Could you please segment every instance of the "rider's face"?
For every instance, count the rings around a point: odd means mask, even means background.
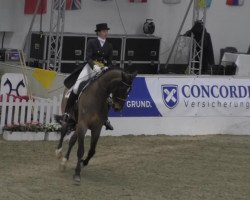
[[[97,31],[98,36],[103,39],[106,39],[108,35],[108,30],[102,30],[98,32]]]

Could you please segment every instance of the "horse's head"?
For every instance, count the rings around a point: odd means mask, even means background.
[[[112,106],[115,111],[121,111],[125,103],[129,93],[131,91],[132,87],[132,83],[137,74],[138,73],[129,74],[125,72],[122,72],[122,77],[121,81],[117,84],[117,86],[112,95],[113,105],[114,106]]]

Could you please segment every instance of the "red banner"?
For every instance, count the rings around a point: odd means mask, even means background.
[[[40,0],[25,0],[25,4],[24,11],[25,14],[34,14],[36,9],[36,6],[39,1]],[[46,13],[47,9],[47,0],[41,0],[41,2],[39,6],[37,14],[38,12],[38,14],[42,14]]]

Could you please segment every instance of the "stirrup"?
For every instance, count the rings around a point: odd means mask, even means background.
[[[62,117],[62,121],[65,122],[67,122],[70,118],[70,117],[69,113],[64,113]]]
[[[107,100],[108,105],[111,106],[113,105],[113,101],[111,97],[108,97]]]
[[[114,130],[114,129],[109,120],[107,120],[104,124],[106,128],[106,130]]]
[[[62,125],[66,125],[66,124],[73,129],[74,129],[76,125],[76,121],[75,120],[71,118],[70,114],[66,113],[64,113],[60,121],[61,126]]]

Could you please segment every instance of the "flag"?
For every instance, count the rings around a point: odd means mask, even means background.
[[[66,0],[66,10],[77,10],[81,9],[81,0]],[[59,0],[54,0],[54,9],[56,9],[56,11],[59,7]]]
[[[198,0],[198,8],[205,8],[205,6],[208,7],[210,7],[211,3],[212,0]]]
[[[40,0],[25,0],[24,13],[27,14],[34,14],[36,9],[36,6],[39,1]],[[47,0],[41,0],[41,2],[38,9],[38,14],[42,14],[46,13],[47,9]]]
[[[239,6],[243,5],[244,1],[245,0],[227,0],[226,3],[227,5],[234,6]]]
[[[81,9],[81,0],[66,0],[66,10],[77,10]]]
[[[55,71],[47,70],[36,68],[35,68],[32,75],[33,75],[34,78],[46,89],[52,88],[51,87],[52,85],[54,80],[56,77],[57,73]]]

